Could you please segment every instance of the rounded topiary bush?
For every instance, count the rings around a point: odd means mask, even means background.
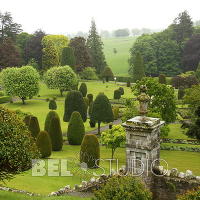
[[[0,148],[1,146],[0,155],[0,181],[4,179],[11,178],[13,175],[29,169],[32,167],[32,159],[38,159],[40,156],[40,154],[33,138],[30,132],[27,127],[19,116],[14,112],[1,107],[0,108]]]
[[[99,165],[100,153],[100,149],[98,140],[96,136],[92,134],[88,134],[84,136],[81,146],[80,155],[80,162],[82,163],[86,163],[88,168],[97,168]]]
[[[121,91],[118,89],[114,91],[114,99],[120,99],[121,97]]]
[[[87,91],[87,85],[85,83],[81,83],[80,88],[79,86],[79,91],[82,93],[83,97],[86,97]]]
[[[60,124],[60,120],[59,117],[54,116],[54,118],[53,116],[50,122],[49,131],[49,135],[51,139],[52,146],[52,150],[54,151],[58,151],[62,150],[63,142],[63,138]]]
[[[82,141],[85,134],[85,129],[83,121],[81,116],[79,112],[76,111],[72,113],[68,126],[67,137],[68,137],[68,141],[70,145],[80,145]]]
[[[37,117],[33,116],[32,115],[29,122],[29,126],[28,127],[31,133],[34,138],[38,138],[37,137],[40,131],[40,128],[39,123]]]
[[[50,123],[53,117],[55,117],[59,118],[58,114],[54,111],[50,111],[47,115],[45,121],[45,125],[44,130],[48,132],[49,134],[49,131]]]
[[[93,103],[93,94],[87,94],[87,97],[89,101],[89,105],[92,101]]]
[[[55,100],[53,99],[49,101],[49,109],[52,110],[56,110],[57,108],[57,104]]]
[[[94,200],[103,200],[101,199],[111,200],[115,199],[116,200],[124,200],[122,199],[129,200],[152,200],[152,196],[150,192],[146,189],[145,185],[138,179],[134,177],[130,176],[117,176],[117,175],[110,178],[103,187],[96,191],[94,195],[95,195]]]
[[[124,88],[123,87],[119,87],[119,89],[121,93],[121,95],[124,95]]]
[[[41,154],[41,155],[42,158],[46,158],[50,156],[52,151],[52,147],[51,140],[49,135],[46,131],[42,131],[38,134],[37,138],[36,143]]]
[[[65,102],[65,108],[63,120],[66,122],[68,122],[70,119],[71,115],[74,111],[78,111],[81,115],[82,118],[84,122],[87,120],[87,108],[82,95],[81,92],[77,91],[69,91],[66,97]]]

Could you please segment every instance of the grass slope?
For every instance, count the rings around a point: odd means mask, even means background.
[[[129,66],[128,63],[128,59],[130,54],[129,51],[133,44],[135,40],[135,37],[123,37],[119,38],[107,38],[103,39],[105,56],[106,56],[106,60],[109,67],[110,66],[113,71],[114,74],[120,76],[127,76],[128,74],[128,70]],[[117,52],[118,53],[114,54],[113,49],[114,48],[116,48]]]

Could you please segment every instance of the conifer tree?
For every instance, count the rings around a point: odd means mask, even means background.
[[[106,79],[106,83],[107,81],[108,83],[109,79],[113,79],[114,76],[112,71],[110,67],[105,67],[103,73],[102,72],[102,77]]]
[[[75,57],[73,48],[69,47],[64,47],[62,51],[61,63],[61,67],[62,66],[68,65],[73,68],[75,67],[76,60],[75,62]]]
[[[83,97],[86,97],[87,91],[87,85],[85,83],[81,83],[80,88],[79,86],[79,91],[82,93]]]
[[[29,123],[29,128],[28,126],[29,130],[34,138],[38,138],[37,137],[40,131],[39,123],[37,117],[33,116],[31,116]]]
[[[107,65],[105,58],[105,56],[103,50],[103,41],[102,43],[101,38],[98,33],[96,29],[96,25],[94,20],[92,20],[91,24],[91,28],[89,32],[89,35],[87,41],[87,46],[89,50],[91,56],[92,64],[92,68],[93,66],[96,70],[98,74],[100,74],[102,73],[104,69]]]

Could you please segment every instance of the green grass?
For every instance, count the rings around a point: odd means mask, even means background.
[[[3,200],[88,200],[92,198],[83,198],[75,196],[75,197],[71,196],[67,196],[51,197],[46,197],[42,196],[38,197],[37,196],[31,197],[27,195],[23,194],[15,193],[4,191],[0,191],[0,199]]]
[[[186,140],[190,140],[192,139],[187,136],[188,135],[183,134],[187,131],[186,129],[182,129],[181,126],[181,124],[169,124],[170,131],[167,137],[165,138],[174,139],[181,139]]]
[[[40,97],[33,97],[33,99],[38,99],[36,100],[27,100],[25,105],[23,105],[21,101],[14,102],[13,104],[8,103],[6,104],[1,104],[1,105],[13,110],[18,110],[18,109],[24,112],[28,112],[38,117],[40,125],[41,130],[45,129],[44,128],[44,124],[46,116],[49,111],[48,104],[49,103],[42,99],[44,99],[51,98],[55,96],[57,99],[57,109],[56,111],[60,117],[61,121],[61,126],[63,133],[67,133],[67,129],[68,123],[64,122],[63,123],[64,105],[64,101],[65,97],[61,97],[59,93],[59,90],[52,90],[48,89],[44,83],[40,83],[40,91],[39,93]],[[88,89],[88,93],[92,93],[94,95],[94,99],[98,94],[100,92],[104,92],[111,100],[113,97],[113,91],[119,87],[119,86],[112,82],[106,83],[104,84],[100,81],[89,81],[91,82],[86,82]],[[130,88],[126,87],[124,87],[125,94],[122,96],[126,98],[133,97],[133,95]],[[85,124],[85,128],[87,132],[96,128],[91,128],[89,124],[89,120],[87,120]],[[102,126],[104,125],[102,122]],[[66,93],[63,94],[66,95]]]
[[[67,185],[71,185],[72,187],[76,184],[80,184],[84,180],[88,180],[92,177],[94,177],[94,172],[98,175],[105,173],[109,173],[109,162],[108,160],[111,156],[111,150],[106,148],[105,146],[101,146],[101,157],[104,161],[100,161],[100,168],[96,169],[92,169],[85,171],[80,168],[79,161],[79,156],[80,146],[64,145],[63,151],[59,152],[53,152],[51,159],[59,159],[63,158],[74,162],[68,162],[68,170],[74,175],[70,177],[59,176],[54,177],[45,175],[41,177],[32,176],[31,170],[28,171],[22,174],[18,175],[12,180],[6,183],[5,187],[6,186],[14,188],[21,189],[31,192],[38,193],[46,195],[63,187]],[[200,175],[200,153],[187,152],[177,151],[169,151],[161,150],[161,158],[166,160],[169,165],[169,169],[173,168],[177,168],[181,171],[185,171],[188,169],[192,170],[196,175]],[[119,159],[119,169],[123,165],[125,165],[126,158],[125,153],[125,148],[120,148],[116,150],[115,159]],[[112,169],[116,169],[116,160],[112,165]]]
[[[109,38],[103,39],[105,56],[106,56],[106,60],[108,64],[108,66],[110,66],[114,74],[120,76],[127,76],[129,67],[128,60],[130,55],[129,51],[133,44],[135,40],[135,37],[122,37],[120,38]],[[114,48],[116,48],[117,52],[118,53],[114,54],[113,49]]]

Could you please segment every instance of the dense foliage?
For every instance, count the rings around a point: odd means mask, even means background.
[[[61,62],[61,66],[65,66],[68,65],[74,69],[75,67],[76,59],[75,61],[74,49],[70,47],[64,47],[62,51]]]
[[[58,114],[54,111],[50,111],[47,115],[45,121],[45,123],[44,130],[48,132],[49,134],[50,127],[50,123],[52,119],[52,118],[56,118],[54,117],[59,118]]]
[[[63,120],[66,122],[68,122],[70,119],[71,115],[74,111],[78,111],[81,115],[82,118],[84,122],[87,120],[87,108],[86,106],[82,95],[81,92],[77,91],[71,91],[69,92],[68,92],[66,97],[65,100],[65,108]]]
[[[105,67],[102,73],[102,77],[106,79],[106,82],[108,82],[108,81],[113,79],[114,77],[113,73],[110,67]]]
[[[60,121],[59,117],[52,117],[51,121],[50,122],[49,128],[49,132],[48,132],[50,136],[52,145],[52,150],[55,151],[60,151],[62,150],[63,142],[62,129],[61,131]]]
[[[4,108],[0,107],[0,145],[1,149],[0,154],[0,180],[4,179],[11,178],[13,174],[19,173],[22,171],[30,169],[32,167],[32,163],[31,160],[39,158],[39,152],[35,143],[27,127],[24,123],[18,116],[17,114]]]
[[[85,67],[87,68],[84,68],[82,72],[80,74],[81,79],[90,80],[97,80],[98,78],[96,74],[96,72],[94,68],[90,67]]]
[[[81,83],[80,88],[79,86],[79,91],[82,93],[83,97],[86,97],[87,93],[87,85],[85,83]]]
[[[40,128],[39,123],[37,117],[33,116],[30,116],[29,125],[28,123],[28,128],[31,133],[33,138],[37,138],[38,135],[40,131]]]
[[[74,111],[71,116],[68,126],[67,135],[69,144],[72,145],[80,145],[82,142],[83,138],[85,134],[85,129],[83,121],[81,116],[79,112],[75,111]]]
[[[114,118],[112,110],[111,105],[107,96],[102,93],[100,93],[96,98],[92,106],[91,117],[90,117],[92,121],[94,121],[98,122],[98,132],[100,135],[100,126],[101,122],[106,122],[108,123],[113,121],[114,119]]]
[[[160,74],[159,77],[159,83],[164,84],[166,84],[166,76],[164,74]]]
[[[114,90],[114,99],[120,99],[121,97],[121,92],[118,88],[117,90]]]
[[[138,81],[134,87],[132,89],[135,93],[137,95],[139,94],[141,85],[146,85],[147,87],[147,94],[150,96],[151,100],[149,106],[151,112],[154,113],[158,113],[161,115],[162,119],[166,121],[167,123],[172,122],[174,122],[176,118],[176,112],[175,95],[174,88],[170,86],[164,85],[166,84],[161,84],[153,78],[145,78],[140,81]]]
[[[105,56],[103,50],[103,41],[102,43],[101,38],[98,33],[96,29],[96,25],[94,20],[92,20],[91,24],[91,28],[89,32],[89,34],[87,40],[87,46],[89,50],[90,56],[91,54],[92,67],[94,67],[95,68],[97,73],[100,74],[102,73],[107,64],[105,60]]]
[[[41,154],[41,158],[46,158],[50,156],[52,151],[52,147],[51,140],[49,135],[46,131],[43,131],[39,132],[39,133],[37,137],[36,143]]]
[[[113,159],[115,151],[115,150],[121,146],[121,144],[124,144],[126,140],[126,133],[124,128],[120,125],[115,125],[111,128],[113,129],[109,129],[106,131],[101,133],[101,143],[107,146],[107,148],[111,148],[112,152],[111,157]]]
[[[56,110],[57,108],[57,104],[55,100],[56,99],[50,99],[49,104],[49,109],[52,110]]]
[[[100,148],[99,144],[98,139],[94,134],[86,134],[83,139],[81,146],[80,153],[80,163],[83,164],[83,163],[88,165],[86,166],[89,168],[95,168],[99,167],[100,155]]]
[[[73,70],[68,66],[60,66],[58,67],[53,67],[47,71],[45,75],[44,74],[44,79],[46,84],[48,88],[53,89],[59,89],[62,97],[64,91],[68,91],[73,89],[77,86],[78,82],[77,76]]]
[[[189,191],[184,194],[177,197],[177,200],[198,200],[200,196],[200,187],[195,190]]]
[[[75,57],[76,65],[76,71],[79,72],[83,70],[83,69],[87,67],[92,66],[90,54],[89,55],[88,48],[86,46],[86,42],[85,38],[81,37],[75,37],[70,40],[69,46],[72,48],[73,48]]]
[[[114,200],[123,200],[121,199],[128,200],[152,200],[151,193],[146,189],[144,184],[141,181],[141,180],[134,178],[136,177],[128,176],[112,176],[103,187],[95,192],[95,198],[94,196],[93,200],[101,200],[103,199],[110,200],[116,199]]]
[[[11,96],[17,96],[22,99],[23,104],[25,103],[25,99],[28,97],[32,97],[38,93],[39,89],[39,75],[38,73],[33,67],[29,66],[24,66],[20,68],[16,68],[16,67],[4,69],[1,74],[2,84],[4,89],[6,93],[7,94]]]

